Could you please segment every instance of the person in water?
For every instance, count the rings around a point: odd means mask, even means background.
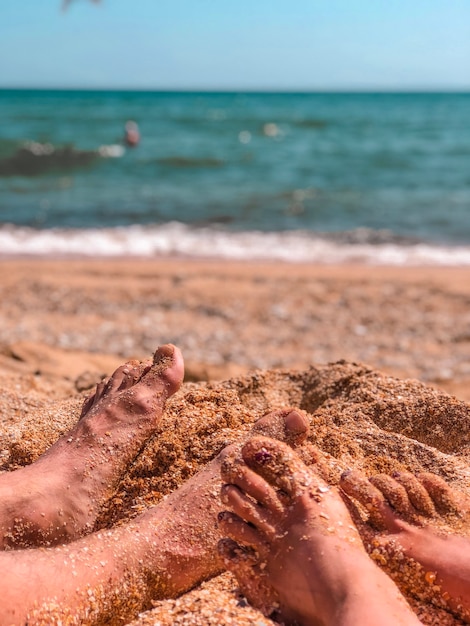
[[[140,133],[138,125],[135,121],[130,120],[126,122],[125,126],[124,143],[129,147],[136,147],[140,142]]]
[[[171,344],[158,348],[151,362],[132,361],[122,366],[85,401],[80,420],[32,465],[0,475],[0,568],[0,624],[62,624],[124,623],[151,606],[154,599],[178,595],[226,567],[233,571],[249,600],[264,610],[275,605],[280,617],[307,625],[419,624],[393,582],[369,558],[338,489],[329,487],[312,467],[306,467],[291,448],[302,443],[308,434],[308,422],[303,412],[290,408],[273,412],[255,422],[243,446],[229,446],[193,478],[154,507],[125,524],[106,530],[91,532],[101,506],[110,498],[121,476],[159,425],[167,399],[178,390],[183,381],[184,367],[181,352]],[[470,572],[469,543],[453,536],[444,545],[434,532],[403,522],[389,505],[393,489],[385,495],[360,475],[349,474],[340,485],[344,492],[374,506],[385,528],[415,559],[435,568],[450,596],[470,607]],[[223,502],[230,505],[231,512],[220,512],[219,490]],[[446,486],[448,499],[458,497]]]

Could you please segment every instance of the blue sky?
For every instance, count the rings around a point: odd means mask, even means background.
[[[179,89],[470,89],[470,0],[104,0],[100,7],[83,0],[75,0],[66,13],[60,12],[60,0],[0,0],[0,87],[65,87]]]

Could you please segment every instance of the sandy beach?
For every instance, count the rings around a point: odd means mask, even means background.
[[[171,259],[151,260],[2,260],[0,286],[0,347],[2,363],[19,371],[35,370],[45,375],[73,380],[85,372],[103,374],[127,357],[145,358],[160,343],[172,342],[180,347],[185,357],[188,380],[222,379],[254,369],[297,368],[340,360],[359,362],[400,377],[415,378],[443,389],[463,399],[470,399],[470,311],[470,268],[429,267],[322,266]]]
[[[84,396],[93,386],[128,358],[147,358],[159,344],[170,342],[181,348],[187,365],[184,387],[171,399],[159,430],[123,478],[116,493],[98,520],[97,529],[128,519],[174,490],[226,446],[248,431],[251,423],[269,410],[295,405],[307,412],[312,428],[309,440],[323,451],[329,463],[331,484],[337,483],[341,469],[357,466],[369,474],[397,469],[434,471],[469,494],[470,450],[470,268],[345,266],[228,262],[170,258],[105,260],[6,258],[0,261],[0,371],[2,375],[0,451],[1,470],[10,470],[32,461],[77,419]],[[268,625],[273,623],[239,597],[235,580],[223,573],[177,599],[156,600],[154,608],[135,618],[134,626],[175,624]],[[396,579],[424,624],[463,624],[426,586],[407,586],[397,572]],[[468,535],[467,526],[448,518],[447,527]],[[214,397],[220,398],[214,411]]]

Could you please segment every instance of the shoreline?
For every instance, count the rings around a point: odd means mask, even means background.
[[[406,267],[417,266],[470,267],[470,246],[463,242],[409,238],[384,230],[361,228],[340,232],[314,232],[303,229],[278,231],[246,230],[229,230],[213,224],[194,226],[175,221],[158,224],[118,226],[105,228],[36,228],[6,224],[0,227],[0,258],[23,258],[116,259],[121,257],[151,260],[170,256],[186,259],[268,262],[281,262],[317,264],[351,264]]]
[[[451,265],[432,264],[414,265],[377,264],[365,262],[359,260],[336,262],[317,262],[263,258],[232,259],[224,257],[196,255],[170,254],[161,254],[150,257],[145,255],[133,255],[119,254],[106,256],[82,254],[6,254],[0,252],[0,264],[8,263],[14,265],[20,265],[33,262],[45,265],[57,263],[75,265],[102,265],[111,264],[146,265],[150,266],[164,264],[171,266],[178,264],[198,264],[202,266],[218,263],[228,266],[232,265],[241,267],[252,266],[268,269],[280,268],[280,272],[287,267],[298,268],[302,271],[320,271],[324,269],[339,272],[344,269],[354,268],[357,272],[365,271],[380,272],[384,271],[388,273],[414,271],[432,274],[437,273],[455,272],[466,275],[470,274],[470,267],[457,264]]]

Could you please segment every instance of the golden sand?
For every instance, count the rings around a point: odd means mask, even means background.
[[[24,364],[43,374],[74,378],[81,372],[110,372],[109,356],[117,358],[116,364],[129,357],[147,358],[158,345],[169,342],[178,345],[184,354],[190,379],[224,379],[255,368],[304,368],[312,364],[344,360],[361,362],[396,376],[416,378],[440,387],[460,397],[470,399],[470,268],[395,268],[364,266],[321,266],[168,259],[149,260],[0,260],[0,371],[4,360],[13,355],[15,368],[24,370]],[[73,351],[72,358],[58,357],[53,348]]]
[[[300,371],[286,370],[260,371],[226,381],[210,383],[186,383],[180,391],[170,399],[159,430],[123,477],[114,497],[103,510],[95,529],[104,528],[131,518],[175,489],[202,467],[230,442],[239,440],[240,433],[248,431],[252,422],[270,410],[287,406],[298,406],[307,413],[311,426],[309,441],[322,451],[331,483],[335,484],[344,468],[359,468],[369,474],[396,470],[429,471],[440,475],[463,491],[468,491],[470,430],[470,407],[466,403],[416,381],[395,379],[378,373],[364,366],[342,362]],[[16,393],[10,391],[1,407],[2,429],[0,436],[3,458],[2,469],[11,469],[32,461],[78,417],[82,397],[50,401],[36,391]],[[202,624],[201,612],[222,624],[243,623],[246,607],[238,605],[236,583],[226,577],[221,579],[220,593],[229,593],[231,599],[224,617],[220,617],[220,598],[216,580],[209,586],[199,600],[196,592],[177,601],[160,601],[154,611],[141,619],[146,623],[165,624],[168,617],[159,617],[160,613],[179,615],[180,624]],[[447,526],[468,534],[460,519],[445,519]],[[207,601],[208,589],[214,592],[214,605]],[[15,415],[9,415],[8,406],[15,406]]]
[[[463,491],[469,493],[470,457],[470,400],[469,334],[470,270],[344,268],[197,263],[166,260],[151,262],[32,262],[4,260],[0,283],[0,372],[2,376],[0,399],[0,469],[10,470],[33,461],[77,419],[86,391],[127,357],[148,357],[157,345],[171,340],[181,347],[188,365],[185,385],[169,402],[158,431],[123,477],[114,496],[102,512],[95,529],[108,527],[129,519],[180,486],[229,443],[238,441],[256,419],[273,409],[296,405],[307,413],[311,426],[309,441],[322,451],[330,483],[335,484],[344,468],[358,468],[369,474],[399,470],[435,472]],[[231,576],[225,573],[177,599],[156,599],[154,609],[138,617],[132,624],[176,624],[265,625],[273,622],[246,604]],[[430,595],[423,595],[404,569],[396,576],[423,623],[444,625],[462,623]],[[467,526],[452,516],[444,520],[446,527],[467,535]],[[348,358],[326,366],[310,364]],[[429,581],[423,571],[420,583],[430,585]],[[442,389],[456,393],[461,399],[446,394]]]

